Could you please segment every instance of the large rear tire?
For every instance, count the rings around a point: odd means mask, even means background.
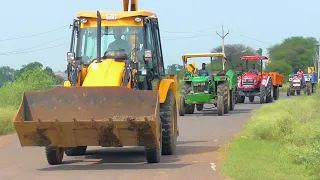
[[[81,146],[77,147],[65,148],[65,154],[68,156],[78,156],[85,155],[87,147],[88,146]]]
[[[273,102],[272,90],[273,84],[272,85],[272,80],[270,77],[270,81],[269,79],[266,89],[266,103],[270,103]]]
[[[185,114],[192,114],[194,113],[195,105],[193,104],[185,104]],[[192,90],[192,89],[191,85],[187,84],[184,84],[182,91],[182,93],[185,97],[185,95],[190,93]]]
[[[224,114],[227,114],[229,111],[229,101],[230,97],[229,96],[228,83],[226,82],[221,82],[223,83],[219,83],[217,87],[217,94],[218,96],[222,96],[223,97],[224,107]]]
[[[47,161],[50,165],[56,165],[61,164],[64,156],[64,150],[63,148],[55,147],[47,147],[45,148]]]
[[[260,104],[264,104],[265,102],[265,98],[266,94],[265,96],[266,92],[266,88],[263,84],[261,87],[260,85],[260,96],[259,94],[260,100]]]
[[[174,154],[176,150],[177,132],[177,114],[176,101],[173,92],[169,89],[167,95],[165,102],[161,104],[160,105],[160,116],[162,124],[162,155],[170,155]]]
[[[273,98],[274,100],[278,100],[279,98],[279,92],[280,94],[279,90],[279,86],[274,86],[273,89]]]
[[[233,111],[235,107],[236,98],[235,95],[235,89],[234,88],[231,90],[230,91],[231,96],[230,101],[230,111]]]

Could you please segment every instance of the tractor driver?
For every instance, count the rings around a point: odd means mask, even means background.
[[[201,68],[198,72],[198,76],[209,76],[209,73],[206,69],[206,64],[204,63],[202,63],[202,70]]]
[[[112,50],[119,49],[124,49],[127,55],[129,55],[130,51],[130,46],[129,42],[121,38],[123,34],[122,31],[122,29],[116,28],[114,28],[113,33],[115,40],[109,44],[108,49],[114,49]]]
[[[259,73],[258,68],[257,70],[254,63],[252,66],[252,68],[247,72],[251,73],[255,73],[258,74]]]
[[[300,80],[302,78],[304,74],[303,71],[301,71],[300,67],[297,73],[297,76]]]

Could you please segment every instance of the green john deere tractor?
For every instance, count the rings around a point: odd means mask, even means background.
[[[193,114],[196,106],[197,111],[202,111],[205,104],[214,104],[217,109],[218,116],[222,116],[222,115],[234,110],[236,99],[235,95],[237,84],[237,78],[234,74],[232,70],[227,71],[225,67],[226,65],[227,59],[224,53],[203,53],[201,54],[186,54],[182,56],[185,73],[183,80],[179,102],[179,115],[183,116],[186,114]],[[195,64],[187,64],[187,58],[203,58],[205,57],[210,57],[210,63],[211,65],[208,76],[198,76],[196,73],[196,69]],[[222,65],[222,70],[216,73],[213,72],[213,59],[221,59]]]

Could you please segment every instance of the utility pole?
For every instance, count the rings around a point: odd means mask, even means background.
[[[218,37],[219,35],[222,40],[222,53],[225,53],[224,48],[224,39],[229,33],[229,29],[227,33],[228,34],[224,34],[224,29],[222,25],[222,35],[220,35],[216,30],[216,35],[217,33]]]

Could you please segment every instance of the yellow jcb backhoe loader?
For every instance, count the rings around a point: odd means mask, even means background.
[[[161,155],[171,155],[175,152],[178,133],[177,122],[178,80],[176,75],[165,75],[161,41],[157,16],[150,11],[137,11],[137,0],[123,0],[124,12],[80,12],[73,23],[73,27],[70,50],[67,54],[68,66],[68,81],[64,82],[64,87],[57,87],[51,90],[38,92],[25,92],[20,107],[14,120],[14,125],[22,146],[45,146],[47,160],[50,165],[61,164],[63,159],[64,153],[69,156],[85,155],[87,146],[116,147],[131,146],[144,146],[147,163],[159,163]]]

